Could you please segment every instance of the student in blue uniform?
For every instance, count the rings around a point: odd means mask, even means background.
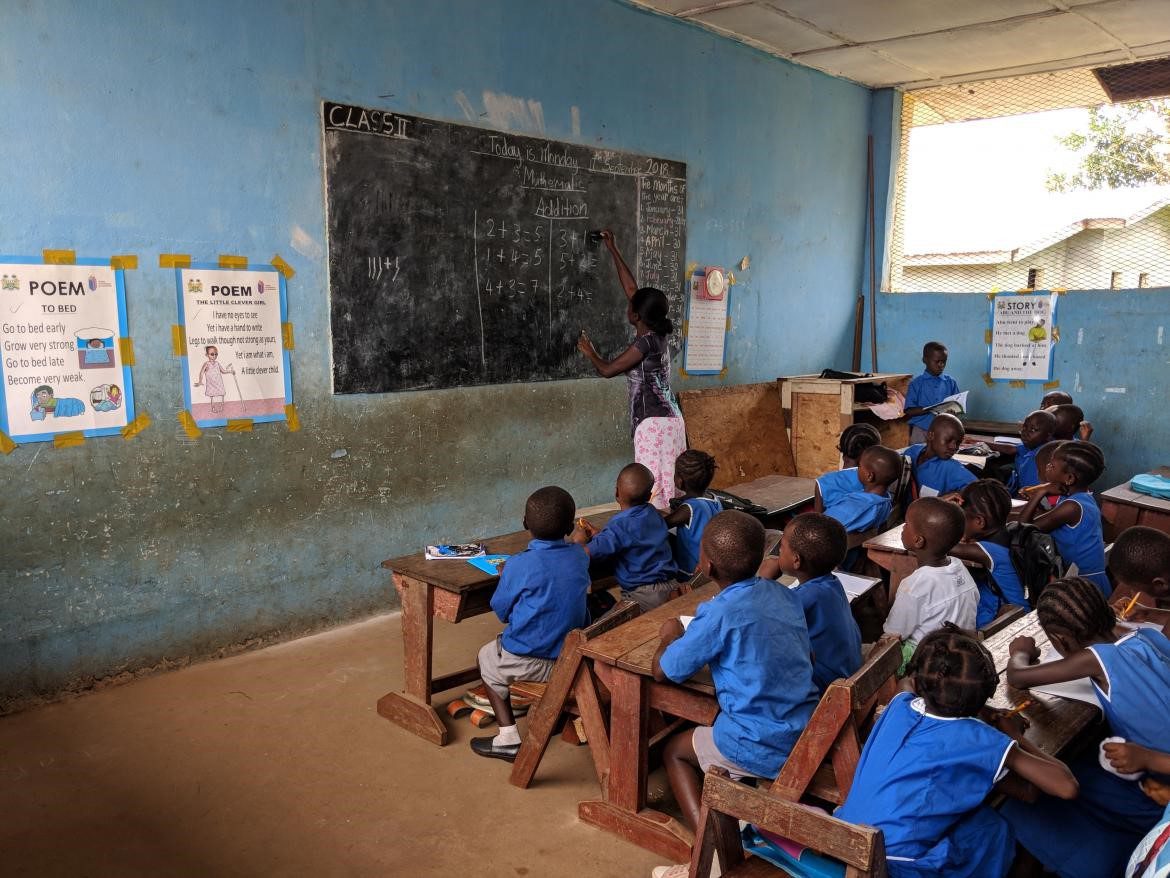
[[[616,562],[615,575],[621,588],[621,598],[634,601],[644,610],[652,609],[666,602],[677,585],[677,570],[668,539],[668,528],[661,514],[650,502],[655,479],[646,466],[633,462],[624,467],[619,474],[615,488],[615,496],[620,509],[599,532],[584,519],[579,520],[570,537],[571,541],[583,546],[592,560],[599,561],[614,558]]]
[[[931,633],[920,642],[910,664],[911,691],[898,694],[882,713],[865,744],[849,794],[835,816],[850,822],[875,826],[883,831],[890,878],[925,878],[930,875],[951,878],[1003,878],[1011,867],[1015,850],[1010,826],[984,801],[994,786],[1011,772],[1049,793],[1068,799],[1076,795],[1076,783],[1066,766],[1038,750],[1022,736],[1026,725],[1016,717],[985,709],[986,700],[995,692],[998,680],[992,657],[981,644],[961,630],[948,627]]]
[[[1055,449],[1043,475],[1049,484],[1047,488],[1038,487],[1030,494],[1028,502],[1020,514],[1020,521],[1032,523],[1041,531],[1052,535],[1062,559],[1066,565],[1076,565],[1076,575],[1093,581],[1106,597],[1113,591],[1106,572],[1100,509],[1088,489],[1104,470],[1105,460],[1099,448],[1091,443],[1066,441]],[[1057,505],[1049,511],[1036,516],[1040,503],[1047,494],[1060,495]]]
[[[1031,609],[1024,587],[1011,560],[1006,530],[1006,524],[1011,508],[1011,499],[1007,489],[995,480],[983,479],[966,486],[960,494],[965,521],[964,539],[950,550],[949,555],[960,560],[973,562],[982,568],[971,571],[979,589],[979,600],[975,625],[981,628],[996,618],[1005,605],[1011,604]]]
[[[589,560],[582,548],[564,540],[572,529],[575,510],[573,499],[563,488],[548,486],[535,491],[526,502],[523,524],[533,537],[526,549],[510,558],[501,570],[499,585],[491,599],[491,607],[506,626],[502,633],[479,650],[478,667],[499,726],[498,735],[471,739],[470,748],[479,755],[514,762],[521,742],[509,700],[509,685],[516,680],[548,681],[567,632],[587,624],[586,597],[590,589]]]
[[[851,676],[861,666],[861,635],[842,584],[832,572],[846,556],[847,534],[838,521],[826,515],[807,513],[795,517],[784,529],[779,556],[765,559],[759,570],[759,576],[774,580],[782,573],[795,578],[799,584],[793,589],[803,608],[813,654],[813,681],[822,693],[834,680]]]
[[[862,452],[871,446],[880,445],[882,441],[881,436],[876,427],[871,424],[863,422],[856,422],[846,427],[839,436],[838,449],[842,460],[840,469],[844,470],[857,467]]]
[[[948,357],[948,349],[938,341],[930,341],[923,346],[922,360],[925,371],[911,381],[906,394],[904,415],[908,418],[911,428],[911,444],[924,442],[934,414],[925,410],[960,391],[954,379],[944,373]]]
[[[1056,418],[1052,413],[1041,409],[1031,412],[1023,421],[1020,432],[1021,444],[992,443],[992,447],[999,453],[1013,458],[1013,470],[1008,488],[1014,493],[1026,488],[1039,484],[1042,480],[1037,468],[1036,455],[1040,448],[1052,440],[1056,425]]]
[[[1063,659],[1036,666],[1039,652],[1032,637],[1019,637],[1011,642],[1007,682],[1020,689],[1089,677],[1113,735],[1152,751],[1170,750],[1170,642],[1160,630],[1142,629],[1117,636],[1115,614],[1095,584],[1081,577],[1070,577],[1050,584],[1037,600],[1037,616],[1047,636]],[[1124,779],[1103,768],[1096,750],[1078,759],[1072,767],[1080,785],[1080,795],[1076,802],[1061,802],[1045,797],[1031,805],[1013,802],[1003,809],[1024,848],[1048,869],[1065,878],[1107,878],[1120,874],[1132,850],[1161,817],[1162,809],[1144,793],[1138,779]],[[1161,783],[1170,778],[1150,774]]]
[[[914,444],[905,449],[904,453],[911,463],[911,499],[943,495],[955,495],[977,478],[954,458],[966,433],[960,420],[951,414],[940,414],[935,417],[927,434],[925,444]]]
[[[701,773],[714,764],[727,769],[734,779],[749,776],[775,779],[819,699],[813,681],[808,634],[799,600],[787,587],[755,575],[764,556],[764,527],[752,517],[739,511],[724,511],[710,522],[702,539],[699,569],[720,587],[716,597],[699,605],[696,614],[685,629],[678,618],[670,619],[660,628],[660,644],[652,662],[656,680],[681,683],[705,666],[710,667],[720,711],[713,724],[678,733],[665,745],[664,760],[670,784],[689,829],[697,829],[701,794]]]
[[[716,471],[716,458],[703,451],[692,449],[684,452],[677,457],[675,465],[675,485],[682,497],[681,503],[665,516],[667,527],[675,529],[674,554],[676,565],[681,573],[692,575],[697,565],[702,534],[708,522],[723,509],[719,501],[704,496]]]
[[[1126,617],[1131,620],[1155,622],[1162,625],[1166,631],[1170,631],[1170,534],[1145,526],[1133,526],[1123,531],[1114,542],[1107,562],[1108,572],[1115,590],[1113,597],[1115,601],[1120,598],[1128,601],[1136,592],[1144,592],[1155,600],[1152,606],[1147,599],[1140,601]]]
[[[901,474],[902,466],[900,454],[877,444],[862,451],[856,468],[829,472],[816,479],[814,495],[814,509],[839,521],[849,533],[858,533],[884,525],[892,510],[892,501],[889,494],[890,485],[896,482]]]

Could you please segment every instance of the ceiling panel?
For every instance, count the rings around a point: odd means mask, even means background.
[[[838,45],[837,41],[790,19],[765,6],[751,4],[743,6],[725,8],[695,16],[693,20],[722,30],[749,36],[755,43],[760,43],[786,54]]]
[[[1040,12],[1054,12],[1053,6],[1045,0],[984,0],[978,3],[967,0],[872,0],[868,2],[827,2],[823,0],[772,0],[771,4],[827,30],[856,42],[886,39]]]
[[[1128,44],[1135,45],[1170,40],[1170,2],[1166,0],[1131,0],[1125,3],[1111,3],[1078,10],[1078,13],[1091,21],[1099,24],[1112,34]]]
[[[929,78],[923,71],[917,70],[864,48],[846,48],[821,53],[816,56],[817,68],[829,73],[855,81],[873,85],[878,87]]]

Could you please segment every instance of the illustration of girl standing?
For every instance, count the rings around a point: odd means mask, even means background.
[[[211,412],[218,412],[223,410],[225,391],[222,374],[234,374],[234,367],[224,369],[218,361],[218,350],[216,346],[205,346],[205,353],[207,358],[200,370],[194,386],[204,386],[204,393],[211,402]],[[215,398],[219,400],[218,405]]]

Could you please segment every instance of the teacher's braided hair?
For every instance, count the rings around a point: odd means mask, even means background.
[[[998,677],[991,654],[975,637],[951,623],[946,623],[943,627],[925,636],[918,645],[909,664],[907,673],[913,675],[915,691],[924,698],[930,711],[946,717],[966,717],[976,715],[994,693],[998,684]]]
[[[1058,580],[1046,586],[1036,603],[1037,619],[1046,631],[1053,628],[1063,631],[1080,644],[1085,644],[1112,631],[1117,621],[1115,613],[1096,584],[1084,578],[1073,576]]]
[[[660,335],[670,335],[673,331],[673,324],[669,317],[669,301],[662,291],[652,287],[642,287],[637,290],[630,301],[630,307],[651,330]]]

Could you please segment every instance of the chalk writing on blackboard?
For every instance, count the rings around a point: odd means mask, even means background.
[[[686,222],[686,169],[683,163],[327,102],[323,107],[329,237],[329,273],[334,389],[337,393],[376,392],[585,377],[595,373],[574,347],[581,328],[587,326],[599,347],[612,357],[631,343],[624,296],[611,267],[586,241],[589,228],[611,227],[642,285],[657,286],[669,295],[675,323],[681,325]]]

